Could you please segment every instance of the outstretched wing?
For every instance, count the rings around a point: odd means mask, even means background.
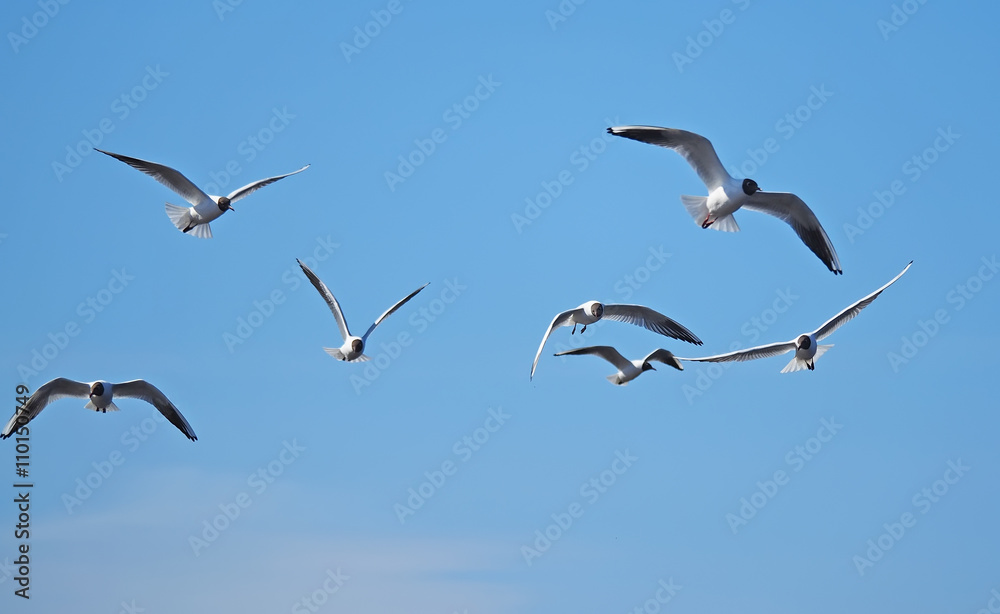
[[[178,171],[172,168],[158,163],[113,153],[95,148],[95,150],[117,159],[140,171],[144,172],[180,195],[189,203],[196,206],[205,201],[213,200],[193,183]]]
[[[332,293],[324,283],[305,265],[300,260],[296,259],[304,273],[326,302],[334,316],[343,339],[345,341],[351,336],[344,316],[338,302]]]
[[[286,177],[302,172],[311,165],[307,165],[295,171],[289,173],[260,180],[246,185],[230,193],[228,197],[231,202],[235,202],[247,196],[257,190],[263,187]]]
[[[887,283],[875,291],[849,306],[821,326],[813,333],[817,340],[821,340],[828,336],[841,326],[856,316],[866,307],[870,304],[886,289],[900,278],[913,265],[911,260],[900,273]]]
[[[88,398],[90,391],[90,385],[65,378],[56,378],[40,386],[22,407],[18,408],[0,435],[0,439],[7,439],[14,431],[18,430],[33,419],[50,403],[58,399],[66,397],[77,397]]]
[[[683,366],[677,357],[674,356],[670,351],[663,349],[656,349],[644,358],[644,362],[657,361],[673,367],[678,370],[683,370]]]
[[[842,274],[840,262],[830,239],[812,210],[796,194],[775,192],[757,192],[748,198],[742,208],[762,212],[776,217],[788,223],[807,246],[834,274]]]
[[[367,342],[368,337],[383,320],[396,311],[407,302],[428,285],[431,282],[428,282],[399,301],[387,310],[380,316],[375,321],[369,328],[362,337],[363,341]]]
[[[740,362],[775,356],[794,350],[796,346],[794,341],[790,341],[760,346],[743,350],[734,351],[730,353],[698,358],[689,358],[677,357],[678,360],[702,362]]]
[[[571,317],[575,310],[570,310],[557,314],[544,335],[533,362],[528,380],[532,379],[536,366],[545,344],[548,338],[555,329],[561,326],[567,325]]]
[[[714,148],[708,139],[695,133],[678,129],[649,126],[621,126],[608,128],[608,133],[643,142],[673,149],[683,156],[694,169],[710,192],[731,178],[723,166]]]
[[[565,351],[554,354],[554,356],[575,355],[583,355],[587,354],[599,356],[612,364],[621,371],[628,369],[633,367],[632,363],[621,355],[616,349],[610,346],[589,346]]]
[[[666,336],[698,345],[702,345],[702,341],[689,330],[672,319],[650,308],[638,305],[622,304],[605,304],[602,318],[608,319],[637,325]]]
[[[183,433],[192,441],[198,440],[192,428],[177,408],[161,391],[151,384],[141,379],[112,385],[112,392],[114,397],[138,398],[152,404],[163,416]]]

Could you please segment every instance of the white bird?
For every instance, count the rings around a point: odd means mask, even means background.
[[[84,408],[104,413],[119,410],[112,399],[116,398],[137,398],[152,404],[165,417],[191,440],[197,439],[193,430],[181,413],[161,391],[151,384],[143,380],[135,380],[114,384],[104,381],[85,383],[63,378],[56,378],[40,386],[24,405],[17,410],[0,435],[0,439],[6,439],[33,419],[50,403],[60,398],[69,397],[90,398]]]
[[[399,301],[379,316],[363,335],[359,337],[351,334],[340,306],[333,294],[323,282],[302,262],[296,260],[310,281],[327,303],[335,318],[344,342],[340,348],[323,348],[329,355],[341,361],[354,362],[363,362],[371,359],[364,354],[365,345],[368,337],[380,323],[393,313],[428,285],[428,282]]]
[[[610,346],[589,346],[557,353],[554,356],[593,354],[603,358],[618,368],[618,372],[605,378],[613,384],[618,385],[625,385],[629,382],[648,370],[656,370],[648,361],[654,360],[669,365],[679,370],[683,370],[683,366],[672,353],[664,349],[657,349],[650,353],[642,359],[631,361],[625,358],[614,348]]]
[[[732,214],[741,208],[767,213],[788,223],[811,251],[835,274],[842,274],[840,262],[831,241],[813,212],[799,197],[791,193],[763,192],[753,179],[736,180],[726,171],[710,141],[701,135],[678,129],[648,126],[619,126],[606,129],[611,134],[673,149],[683,156],[694,169],[709,191],[708,196],[681,195],[681,200],[688,212],[701,227],[731,232],[740,230]]]
[[[149,175],[181,196],[193,206],[185,207],[166,203],[166,213],[173,224],[181,231],[200,238],[212,238],[212,233],[209,223],[229,210],[235,211],[232,204],[260,188],[284,178],[304,171],[310,164],[288,174],[271,177],[248,184],[232,192],[227,196],[208,195],[177,170],[161,164],[109,152],[95,148],[95,150],[117,159]]]
[[[796,339],[790,341],[765,345],[724,354],[700,358],[677,358],[681,360],[704,362],[722,362],[745,361],[779,355],[795,350],[795,354],[791,361],[782,369],[781,374],[806,369],[813,370],[815,361],[834,345],[817,345],[817,343],[827,337],[844,324],[855,317],[887,288],[900,278],[912,266],[912,260],[897,276],[875,291],[844,309],[813,332],[799,335]]]
[[[603,304],[597,301],[589,301],[576,308],[557,314],[544,335],[532,365],[529,380],[532,379],[540,356],[548,338],[555,329],[561,326],[574,326],[571,335],[575,333],[577,324],[583,326],[581,333],[585,332],[587,327],[603,318],[637,325],[666,336],[698,345],[702,344],[701,340],[686,328],[670,318],[650,308],[638,305],[622,304]]]

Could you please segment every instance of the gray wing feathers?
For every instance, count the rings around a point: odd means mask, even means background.
[[[644,362],[655,361],[671,366],[678,370],[683,370],[683,366],[677,357],[674,356],[670,351],[663,349],[656,349],[644,358]]]
[[[172,424],[193,441],[198,439],[192,428],[177,408],[158,388],[143,380],[134,380],[112,385],[113,395],[117,397],[134,398],[143,400],[151,404]]]
[[[231,202],[235,202],[261,188],[284,178],[302,172],[311,165],[307,165],[295,171],[289,173],[260,180],[246,185],[232,192],[228,197]]]
[[[145,173],[183,197],[186,201],[195,206],[207,200],[212,200],[204,192],[177,170],[161,164],[153,162],[109,152],[95,148],[95,150],[117,159],[140,171]]]
[[[803,242],[835,274],[842,274],[840,262],[832,243],[813,211],[796,194],[772,192],[759,192],[748,198],[743,208],[769,214],[788,223]]]
[[[550,325],[541,342],[533,362],[530,373],[529,380],[532,378],[542,351],[548,338],[555,329],[568,323],[571,315],[576,310],[570,310],[557,314]]]
[[[911,260],[900,273],[887,283],[875,291],[856,302],[848,307],[826,322],[813,333],[817,340],[821,340],[828,336],[841,326],[855,317],[866,307],[870,304],[886,289],[900,278],[913,265]]]
[[[90,391],[90,385],[65,378],[56,378],[39,387],[23,406],[17,410],[0,435],[4,439],[8,438],[12,433],[32,420],[50,403],[65,397],[77,397],[88,398]],[[18,420],[20,415],[28,418],[19,425]]]
[[[608,133],[647,143],[670,148],[678,152],[694,169],[702,181],[710,191],[722,185],[731,177],[723,166],[714,148],[708,139],[695,133],[677,129],[649,126],[623,126],[608,128]]]
[[[396,311],[423,289],[431,282],[428,282],[399,301],[387,310],[373,323],[362,337],[365,342],[371,333],[383,320]]]
[[[701,340],[685,327],[668,317],[652,309],[639,305],[617,304],[604,304],[603,318],[637,325],[666,336],[698,345],[702,344]]]
[[[678,357],[679,360],[702,362],[739,362],[775,356],[786,353],[795,349],[795,344],[793,341],[777,343],[736,351],[730,353],[698,358],[684,358]]]
[[[598,356],[609,362],[622,371],[633,367],[632,363],[621,355],[616,349],[610,346],[589,346],[556,353],[555,356],[574,355],[586,355],[586,354]]]
[[[337,322],[340,333],[345,341],[351,336],[344,316],[338,302],[332,293],[324,283],[305,265],[297,259],[296,260],[307,277],[327,303]]]

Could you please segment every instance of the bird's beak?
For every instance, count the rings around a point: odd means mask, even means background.
[[[650,369],[653,370],[657,370],[656,368],[651,365],[650,364]]]
[[[227,210],[234,211],[236,210],[230,205],[228,207],[227,205]]]

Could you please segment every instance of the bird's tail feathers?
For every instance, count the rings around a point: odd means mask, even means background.
[[[112,400],[106,407],[102,409],[97,407],[93,402],[93,400],[88,400],[87,404],[84,406],[86,410],[87,409],[94,411],[101,411],[105,412],[110,411],[119,411],[119,409]]]
[[[198,238],[207,239],[212,239],[212,233],[211,228],[209,223],[202,223],[194,226],[190,229],[188,233]]]
[[[740,229],[735,219],[732,214],[730,214],[716,220],[711,224],[710,228],[725,232],[739,232]]]
[[[808,368],[808,362],[797,357],[793,357],[791,361],[781,370],[781,373],[788,373],[803,370]]]
[[[340,349],[336,348],[331,348],[323,347],[324,351],[332,357],[338,360],[344,361],[346,358],[344,354],[342,353]]]
[[[818,345],[816,353],[813,358],[814,363],[817,360],[831,348],[833,347],[833,344],[829,344],[827,345]]]
[[[170,220],[179,230],[184,231],[188,226],[190,222],[190,216],[189,207],[185,207],[166,203],[165,206],[166,212]]]
[[[627,382],[622,382],[619,374],[618,373],[607,376],[606,379],[614,385],[623,385],[621,386],[627,385]]]
[[[704,196],[681,195],[680,198],[689,215],[693,218],[695,222],[701,225],[709,215],[707,204],[708,197]]]
[[[367,362],[371,360],[372,359],[368,356],[363,354],[350,361],[351,362]]]

